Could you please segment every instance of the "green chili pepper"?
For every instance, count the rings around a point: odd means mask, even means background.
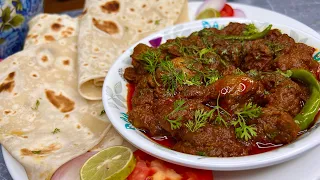
[[[261,32],[254,34],[246,36],[227,36],[229,35],[224,36],[218,35],[218,37],[223,39],[230,40],[253,40],[257,39],[262,38],[271,30],[272,25],[269,25],[268,27]]]
[[[303,130],[307,129],[314,120],[314,119],[318,112],[320,107],[320,87],[319,83],[312,73],[306,70],[301,69],[298,69],[294,70],[287,70],[292,72],[290,78],[296,79],[301,81],[307,85],[309,87],[311,94],[309,98],[306,102],[304,106],[298,115],[295,116],[294,120],[299,126],[301,130]]]

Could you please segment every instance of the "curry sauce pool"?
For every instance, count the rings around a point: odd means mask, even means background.
[[[253,154],[253,150],[258,144],[273,145],[270,149],[293,142],[298,137],[298,132],[308,127],[313,121],[315,115],[314,111],[319,109],[319,102],[315,106],[307,105],[318,101],[318,82],[314,77],[318,68],[318,63],[312,60],[313,48],[301,43],[295,43],[292,38],[276,29],[267,28],[260,33],[252,24],[231,23],[222,30],[211,28],[192,33],[189,37],[180,37],[169,40],[157,48],[152,48],[140,43],[135,47],[132,56],[132,67],[126,68],[124,76],[135,88],[131,99],[132,107],[128,113],[130,122],[136,127],[147,131],[151,137],[172,137],[176,142],[171,149],[186,153],[217,157],[243,156]],[[311,74],[312,83],[305,79],[295,77],[296,72]]]

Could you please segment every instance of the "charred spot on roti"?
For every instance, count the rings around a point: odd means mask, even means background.
[[[149,20],[148,22],[149,24],[153,23],[153,20]]]
[[[72,33],[72,32],[67,30],[66,31],[62,31],[62,33],[61,33],[63,37],[68,37],[73,34]]]
[[[78,123],[77,128],[78,129],[82,128],[81,127]]]
[[[33,35],[32,38],[34,39],[38,37],[38,35]]]
[[[70,60],[63,60],[63,64],[67,66],[70,65]]]
[[[11,110],[4,110],[4,114],[7,115],[9,115],[11,112]]]
[[[95,26],[99,29],[111,35],[118,33],[119,33],[119,29],[116,23],[112,21],[104,21],[100,22],[100,21],[94,18],[92,19],[94,26]]]
[[[163,9],[163,7],[161,6],[158,8]]]
[[[68,114],[67,114],[63,117],[68,118],[71,116]]]
[[[130,11],[134,12],[136,10],[134,8],[130,8]]]
[[[54,143],[42,148],[35,149],[29,150],[31,149],[24,148],[20,150],[21,154],[21,155],[26,156],[33,156],[42,155],[46,155],[58,150],[62,148],[61,144]]]
[[[63,20],[60,18],[58,18],[57,21],[60,22]]]
[[[118,1],[109,1],[111,2],[107,2],[103,5],[101,5],[101,10],[105,13],[110,13],[108,14],[112,13],[115,13],[119,11],[120,7],[120,5]]]
[[[47,99],[58,109],[62,112],[64,113],[72,111],[75,107],[75,102],[70,99],[67,97],[66,97],[61,93],[58,95],[56,95],[56,93],[54,91],[46,89],[45,91]]]
[[[47,62],[48,61],[48,57],[45,55],[44,54],[41,58],[41,59],[43,62]]]
[[[44,36],[45,40],[50,41],[55,41],[56,40],[53,36],[49,35],[46,35]]]
[[[144,4],[143,3],[142,8],[146,8],[146,4]]]
[[[74,28],[72,27],[68,27],[67,30],[70,31],[74,31]]]
[[[12,92],[14,88],[15,84],[14,78],[15,76],[15,72],[10,72],[12,73],[9,73],[7,77],[5,79],[0,85],[0,93],[5,91],[10,92]]]
[[[51,25],[51,29],[54,31],[58,31],[64,26],[58,23],[54,23]]]

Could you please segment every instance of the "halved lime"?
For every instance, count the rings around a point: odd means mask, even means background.
[[[80,174],[82,180],[122,180],[126,179],[133,170],[135,166],[136,162],[132,152],[129,148],[121,146],[114,146],[101,151],[90,158],[86,162],[81,169]]]
[[[216,10],[211,8],[207,8],[209,9],[205,9],[204,11],[200,12],[196,18],[196,20],[210,18],[220,17],[220,15],[219,11]]]

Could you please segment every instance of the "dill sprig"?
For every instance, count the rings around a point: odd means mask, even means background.
[[[167,90],[170,94],[174,94],[179,84],[183,84],[186,80],[186,74],[180,69],[176,69],[172,61],[161,61],[160,66],[160,68],[165,72],[162,76],[161,74],[161,79],[164,85],[167,89]]]
[[[176,100],[174,103],[174,110],[166,116],[165,117],[165,118],[170,124],[172,130],[178,129],[182,126],[181,119],[182,121],[182,117],[180,116],[176,119],[171,119],[168,117],[176,113],[185,109],[186,109],[186,106],[184,106],[185,102],[186,101],[182,99],[180,100]]]
[[[231,123],[235,128],[235,132],[237,137],[246,141],[247,141],[258,134],[256,132],[257,128],[253,125],[247,125],[246,122],[249,119],[253,119],[258,117],[262,114],[261,107],[257,106],[257,105],[250,102],[251,103],[246,103],[243,108],[239,111],[235,112],[236,116],[237,116],[237,120],[232,121]]]
[[[157,85],[159,85],[157,81],[156,80],[155,76],[155,72],[160,62],[160,57],[161,53],[160,50],[156,49],[150,49],[141,54],[139,60],[143,61],[144,63],[144,68],[152,75],[154,80]]]
[[[204,127],[208,120],[212,118],[214,110],[214,109],[210,111],[207,112],[203,109],[199,110],[196,110],[195,112],[194,121],[190,120],[184,125],[192,132],[196,132],[199,128]]]

